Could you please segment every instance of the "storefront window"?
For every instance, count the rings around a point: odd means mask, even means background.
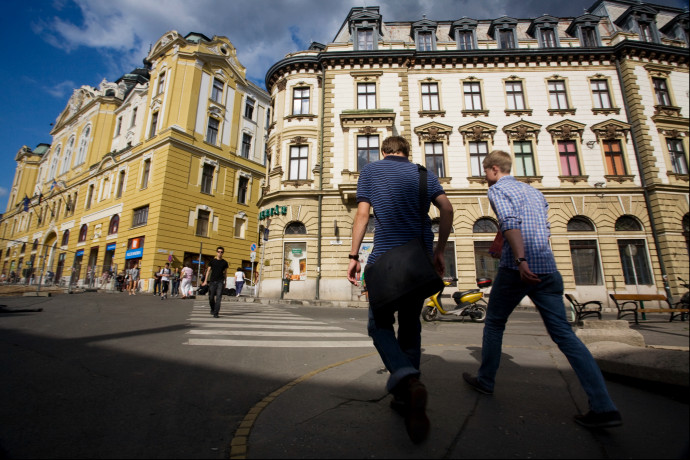
[[[285,243],[284,250],[284,266],[283,279],[288,273],[292,280],[305,280],[307,276],[307,249],[306,242],[291,242]]]

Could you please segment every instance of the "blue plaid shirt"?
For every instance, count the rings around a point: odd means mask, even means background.
[[[523,238],[525,254],[530,270],[536,274],[552,273],[557,271],[555,260],[549,244],[550,230],[550,225],[548,221],[548,203],[542,193],[533,187],[517,180],[512,176],[502,176],[488,191],[488,197],[492,207],[498,218],[501,233],[513,229],[520,229]],[[505,239],[499,266],[517,270],[512,249]]]

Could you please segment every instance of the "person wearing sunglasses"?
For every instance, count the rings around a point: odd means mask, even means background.
[[[225,287],[227,276],[228,262],[223,259],[224,248],[220,246],[216,250],[216,257],[209,263],[202,286],[207,285],[209,286],[208,296],[211,313],[214,318],[218,318],[221,306],[222,292]]]

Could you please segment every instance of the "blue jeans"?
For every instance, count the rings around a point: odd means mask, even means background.
[[[559,272],[538,275],[542,281],[535,285],[526,285],[521,279],[518,271],[500,267],[491,292],[483,334],[482,361],[477,378],[483,386],[493,391],[496,375],[500,362],[503,335],[508,317],[523,298],[527,295],[537,307],[548,333],[568,360],[588,397],[590,409],[595,412],[603,412],[617,410],[608,393],[602,373],[588,349],[576,336],[566,318],[563,300],[563,281]]]
[[[399,306],[398,315],[398,330],[397,339],[393,326],[395,322],[394,312],[390,310],[374,312],[370,305],[369,310],[368,333],[373,340],[374,345],[390,375],[386,386],[387,392],[392,392],[397,385],[407,376],[420,376],[421,342],[421,330],[420,315],[423,304],[423,299],[415,301],[409,301]]]
[[[244,283],[244,281],[236,281],[235,284],[236,291],[236,295],[238,295],[241,293]]]
[[[219,281],[212,281],[208,283],[209,288],[208,295],[211,312],[215,315],[219,313],[221,306],[222,295],[222,291],[225,285],[225,280]]]

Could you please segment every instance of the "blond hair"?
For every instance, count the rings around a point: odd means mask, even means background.
[[[484,169],[490,168],[496,164],[501,172],[506,174],[510,173],[512,165],[512,159],[509,153],[499,150],[492,150],[484,159],[482,164]]]

